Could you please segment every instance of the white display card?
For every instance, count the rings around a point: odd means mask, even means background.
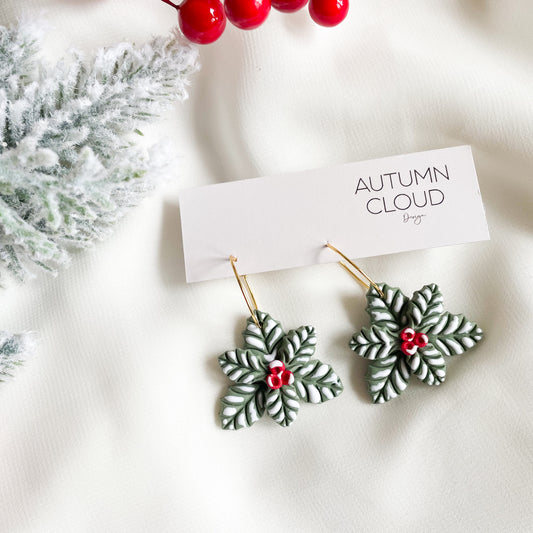
[[[230,182],[185,190],[179,195],[187,282],[193,282],[233,276],[229,256],[237,256],[239,273],[246,274],[338,261],[339,256],[324,246],[329,241],[352,259],[490,239],[470,146],[459,146],[298,172]]]

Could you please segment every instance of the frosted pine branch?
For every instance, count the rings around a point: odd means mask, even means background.
[[[0,88],[8,88],[12,84],[16,87],[20,85],[25,76],[34,75],[34,71],[36,64],[36,58],[39,48],[39,42],[43,32],[42,27],[33,21],[28,21],[18,26],[8,28],[0,27]]]
[[[190,45],[181,43],[178,37],[158,38],[139,48],[125,42],[100,51],[88,58],[77,52],[51,69],[46,68],[37,60],[38,45],[32,33],[22,24],[13,28],[0,27],[0,264],[21,279],[25,278],[35,265],[54,272],[58,266],[66,263],[73,248],[85,247],[108,234],[113,223],[154,186],[154,179],[161,169],[161,159],[156,146],[151,151],[135,146],[132,135],[142,122],[155,120],[175,99],[187,99],[187,87],[191,74],[197,70],[197,50]]]
[[[24,334],[12,335],[0,330],[0,382],[4,382],[12,377],[12,373],[18,366],[22,365],[25,359],[33,353],[34,349],[34,342],[31,334]]]

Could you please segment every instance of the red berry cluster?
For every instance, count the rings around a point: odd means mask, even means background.
[[[405,355],[410,356],[414,355],[417,351],[419,347],[425,347],[428,343],[428,336],[424,333],[417,332],[412,328],[409,327],[402,330],[400,337],[402,341],[401,348],[402,351]]]
[[[267,384],[270,389],[278,389],[285,385],[291,385],[294,381],[294,376],[291,371],[286,369],[284,363],[278,360],[274,360],[274,361],[270,363],[269,368],[271,372],[266,379]]]
[[[264,22],[272,6],[280,12],[289,13],[297,11],[302,8],[309,2],[309,12],[311,17],[317,24],[328,27],[334,26],[343,21],[347,14],[349,6],[349,0],[225,0],[224,4],[219,0],[184,0],[178,5],[169,0],[161,0],[178,10],[179,27],[187,39],[198,44],[208,44],[213,42],[221,36],[226,26],[226,18],[239,29],[250,30],[256,28]]]

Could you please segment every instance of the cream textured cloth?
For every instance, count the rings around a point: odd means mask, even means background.
[[[38,355],[0,390],[0,529],[3,533],[162,532],[530,532],[533,528],[533,328],[533,150],[533,11],[530,0],[405,0],[354,0],[346,21],[334,30],[313,25],[306,10],[291,16],[273,12],[262,28],[248,33],[229,26],[218,43],[201,48],[202,71],[195,77],[190,99],[149,131],[148,140],[164,136],[173,140],[181,162],[170,182],[125,218],[109,240],[75,257],[71,267],[54,280],[43,275],[29,284],[2,291],[1,330],[37,330],[41,337]],[[437,389],[412,380],[405,394],[385,405],[371,405],[363,380],[367,363],[353,354],[347,344],[352,334],[367,323],[364,292],[335,264],[257,275],[249,279],[262,307],[289,328],[313,324],[319,335],[317,357],[334,366],[346,385],[341,397],[318,406],[303,405],[294,426],[283,430],[266,417],[249,430],[222,432],[217,419],[218,399],[229,383],[218,367],[217,355],[240,344],[247,312],[234,279],[187,285],[184,280],[178,201],[181,188],[461,144],[472,144],[492,241],[368,259],[360,263],[373,277],[412,292],[430,281],[440,284],[448,311],[464,313],[486,331],[478,347],[448,362],[448,380]],[[0,23],[14,22],[23,11],[36,14],[44,7],[51,27],[45,53],[54,60],[72,46],[88,50],[126,38],[139,43],[174,26],[175,12],[158,0],[1,0]],[[256,221],[258,239],[268,226],[268,214]]]

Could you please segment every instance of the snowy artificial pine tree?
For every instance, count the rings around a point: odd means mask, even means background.
[[[153,120],[176,99],[185,99],[190,75],[197,70],[197,49],[187,44],[181,44],[177,35],[166,38],[156,38],[140,48],[125,42],[99,51],[88,59],[78,52],[50,69],[38,58],[41,30],[36,23],[21,23],[12,27],[0,27],[0,273],[9,272],[20,280],[26,279],[37,266],[52,272],[68,262],[71,250],[85,247],[109,234],[112,224],[154,186],[154,180],[169,163],[158,146],[148,151],[134,145],[133,140],[139,123]],[[0,331],[0,381],[4,381],[31,351],[33,343],[29,334],[13,335]]]
[[[191,74],[198,69],[196,47],[180,42],[176,34],[166,38],[158,37],[140,48],[126,42],[101,50],[88,59],[78,52],[50,69],[38,59],[40,30],[35,23],[22,24],[12,27],[0,27],[0,271],[8,271],[23,281],[38,266],[53,272],[68,261],[71,249],[85,247],[108,234],[113,223],[154,186],[154,179],[169,162],[162,154],[161,145],[149,150],[135,146],[133,140],[139,123],[156,119],[174,100],[187,98],[186,88]]]

